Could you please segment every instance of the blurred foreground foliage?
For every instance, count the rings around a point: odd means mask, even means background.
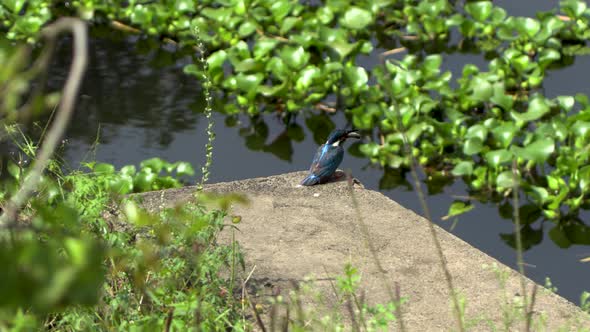
[[[94,164],[91,172],[74,172],[67,175],[52,173],[43,176],[42,185],[19,216],[19,220],[0,230],[0,262],[6,267],[0,275],[0,329],[17,331],[41,328],[60,330],[115,330],[120,329],[163,330],[167,323],[176,330],[185,330],[197,326],[204,330],[242,329],[246,324],[238,314],[241,304],[234,297],[233,290],[236,274],[243,261],[236,244],[224,245],[217,243],[217,235],[224,227],[225,209],[238,198],[201,196],[197,201],[206,201],[215,208],[210,210],[196,203],[190,203],[166,209],[158,213],[148,213],[140,208],[141,196],[122,199],[120,191],[139,192],[156,188],[146,187],[144,178],[130,186],[130,174],[124,171],[116,172],[106,164]],[[167,175],[161,176],[157,173],[148,173],[156,160],[152,159],[143,164],[138,174],[155,174],[153,184],[157,184],[159,189],[177,186],[179,182]],[[2,180],[2,191],[5,195],[18,186],[21,176],[28,174],[25,167]]]
[[[225,217],[232,202],[244,201],[238,196],[213,197],[203,193],[190,202],[154,213],[141,209],[141,196],[124,196],[130,194],[182,186],[185,177],[195,175],[192,166],[186,162],[170,163],[158,158],[145,159],[139,166],[127,165],[118,170],[111,164],[91,162],[83,164],[83,170],[63,172],[64,167],[55,156],[42,174],[34,193],[16,213],[0,223],[0,263],[3,267],[0,276],[0,331],[62,330],[188,330],[193,328],[210,331],[243,330],[248,324],[241,312],[242,305],[234,296],[235,277],[243,264],[238,245],[217,243],[217,236],[225,227]],[[0,42],[0,124],[2,156],[0,167],[0,204],[3,215],[8,212],[7,203],[21,187],[33,168],[29,161],[36,158],[41,142],[33,142],[21,129],[58,104],[59,93],[46,94],[42,87],[51,49],[36,55],[27,45],[12,45],[3,38]],[[17,2],[2,2],[0,13],[7,7],[23,5]]]

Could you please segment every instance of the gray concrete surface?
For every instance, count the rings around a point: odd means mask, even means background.
[[[287,294],[294,285],[310,277],[329,305],[337,305],[331,284],[337,275],[341,275],[345,263],[350,262],[359,269],[364,298],[370,304],[388,302],[390,298],[360,229],[359,222],[346,181],[310,187],[297,186],[305,173],[298,172],[276,176],[207,185],[206,190],[222,193],[239,192],[249,197],[250,205],[233,207],[231,213],[242,217],[236,237],[245,255],[246,275],[255,267],[249,282],[250,290],[258,303],[265,304],[273,293]],[[443,331],[456,330],[449,294],[428,226],[428,221],[378,192],[367,190],[356,183],[353,190],[369,234],[369,238],[376,250],[390,285],[398,284],[402,296],[408,299],[402,310],[402,318],[407,331]],[[474,324],[469,330],[474,331],[491,330],[490,323],[499,330],[524,331],[521,322],[504,329],[505,310],[510,307],[509,302],[520,298],[519,274],[496,260],[440,228],[436,227],[456,288],[466,301],[465,317]],[[554,331],[561,327],[566,331],[590,328],[590,318],[575,305],[539,286],[534,307],[534,321],[545,316],[547,331]],[[177,204],[192,198],[193,187],[143,194],[145,206],[152,210]],[[501,286],[496,272],[483,266],[494,264],[508,276],[505,286]],[[527,278],[529,293],[535,284]],[[267,309],[262,316],[268,322]],[[536,325],[534,331],[545,330]],[[342,307],[345,317],[347,309]]]

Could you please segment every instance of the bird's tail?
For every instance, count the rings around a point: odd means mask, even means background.
[[[313,174],[309,174],[306,178],[302,180],[301,185],[306,186],[311,186],[319,183],[320,182],[320,178],[317,176]]]

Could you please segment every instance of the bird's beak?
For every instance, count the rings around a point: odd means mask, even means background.
[[[361,135],[356,131],[350,131],[350,132],[346,134],[346,138],[354,138],[361,139]]]

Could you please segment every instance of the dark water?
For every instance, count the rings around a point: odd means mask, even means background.
[[[118,167],[128,164],[137,164],[141,161],[155,156],[171,161],[185,160],[191,162],[197,170],[204,162],[204,151],[206,122],[203,116],[202,92],[198,81],[182,73],[182,66],[190,62],[190,57],[180,55],[168,47],[158,47],[156,41],[125,37],[117,41],[95,38],[91,42],[91,61],[81,93],[74,120],[68,131],[64,155],[71,168],[78,168],[81,160],[95,160],[112,163]],[[216,139],[214,145],[214,160],[210,182],[237,180],[307,169],[317,146],[328,133],[316,132],[317,139],[305,124],[331,122],[340,128],[348,125],[344,116],[339,113],[332,115],[305,112],[297,116],[295,124],[287,131],[281,120],[273,115],[264,116],[255,121],[243,116],[229,118],[218,113],[214,114]],[[581,292],[590,289],[590,264],[578,262],[581,258],[590,256],[590,247],[578,246],[562,249],[556,246],[548,237],[547,232],[552,226],[548,221],[543,224],[536,222],[529,231],[532,238],[542,241],[525,252],[527,276],[542,284],[548,276],[561,295],[577,303]],[[459,237],[511,267],[515,268],[515,251],[502,240],[502,234],[512,234],[513,222],[500,218],[496,205],[476,203],[475,209],[459,218],[451,231]],[[351,169],[367,188],[378,190],[408,208],[422,214],[415,192],[402,186],[390,190],[394,176],[371,164],[365,159],[348,154],[341,167]],[[590,57],[577,57],[573,66],[549,73],[544,85],[546,94],[551,97],[562,94],[590,93],[590,88],[585,77],[590,70]],[[443,192],[427,196],[434,220],[445,229],[451,229],[453,221],[441,221],[455,195],[466,195],[465,187],[460,181],[445,188]],[[511,14],[532,16],[536,10],[549,10],[558,6],[556,1],[505,1],[495,1]],[[487,65],[482,55],[446,55],[444,67],[458,74],[465,63],[474,63],[484,70]],[[60,50],[51,74],[53,87],[59,87],[67,70],[69,53],[67,42]],[[376,63],[376,55],[359,59],[360,64],[370,67]],[[98,136],[99,145],[94,150],[90,149]],[[305,137],[298,141],[301,130]]]

